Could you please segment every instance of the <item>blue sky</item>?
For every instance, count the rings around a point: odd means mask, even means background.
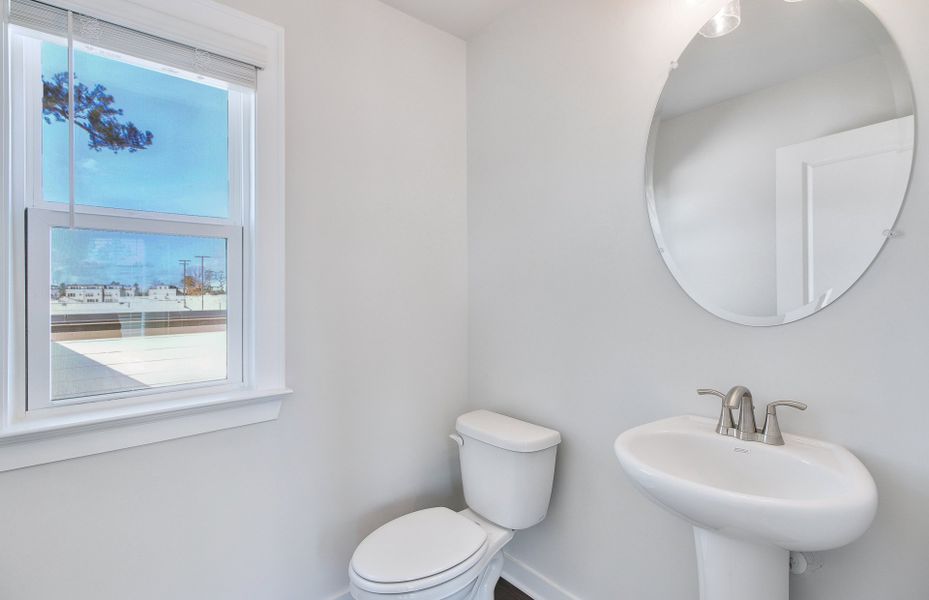
[[[114,208],[161,211],[187,215],[228,217],[228,91],[98,56],[75,51],[75,79],[91,87],[101,83],[115,99],[115,106],[124,110],[123,119],[155,134],[152,146],[134,153],[90,150],[87,133],[75,127],[75,194],[77,203]],[[81,230],[66,233],[58,229],[53,236],[52,283],[138,283],[144,287],[155,282],[177,284],[182,277],[178,259],[193,259],[197,255],[222,257],[206,267],[225,271],[225,241],[205,238],[127,234]],[[43,125],[43,192],[47,201],[68,202],[68,124],[54,120]],[[67,70],[67,48],[43,42],[42,73],[45,78]]]
[[[145,150],[133,153],[90,150],[86,132],[75,127],[76,200],[81,203],[106,207],[158,210],[180,214],[226,217],[228,213],[228,91],[97,56],[75,51],[75,77],[90,87],[101,83],[115,99],[115,106],[124,110],[123,118],[154,134],[154,143]],[[46,199],[61,202],[68,201],[68,124],[54,121],[43,126],[43,186]],[[42,59],[43,78],[67,70],[67,48],[43,42]]]

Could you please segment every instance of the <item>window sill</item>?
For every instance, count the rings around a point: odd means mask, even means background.
[[[84,415],[55,416],[13,423],[0,434],[0,472],[128,448],[273,420],[278,416],[283,397],[291,393],[288,388],[263,390],[240,390],[205,396],[192,400],[156,404],[127,411],[115,411],[107,415],[96,413]]]

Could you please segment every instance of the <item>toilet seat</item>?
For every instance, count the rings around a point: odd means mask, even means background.
[[[350,574],[353,584],[361,589],[378,594],[399,594],[428,589],[450,581],[473,569],[483,559],[488,547],[488,535],[484,528],[472,520],[446,508],[438,507],[411,513],[389,522],[368,536],[357,548],[350,565]]]

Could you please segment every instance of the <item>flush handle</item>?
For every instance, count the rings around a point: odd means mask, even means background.
[[[456,434],[450,434],[449,437],[460,447],[462,447],[464,442],[463,438],[460,435]]]

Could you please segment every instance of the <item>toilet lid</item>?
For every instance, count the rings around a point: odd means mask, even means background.
[[[478,524],[444,507],[423,510],[405,515],[382,526],[363,540],[356,550],[351,562],[352,569],[361,577],[371,582],[384,583],[397,583],[408,582],[432,576],[455,567],[468,560],[485,545],[487,534]]]

